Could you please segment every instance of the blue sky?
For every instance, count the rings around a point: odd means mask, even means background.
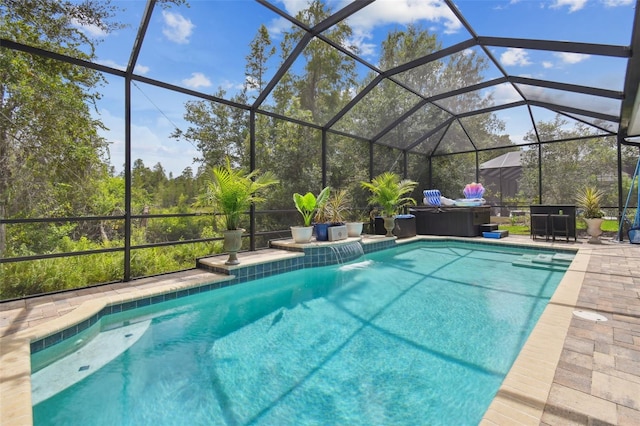
[[[190,7],[161,8],[156,6],[136,67],[137,74],[206,93],[213,93],[222,87],[229,98],[241,88],[244,82],[244,69],[250,43],[261,24],[266,25],[276,47],[290,23],[252,0],[190,0]],[[634,2],[630,0],[577,0],[521,1],[463,0],[455,3],[477,35],[627,45],[630,41]],[[193,98],[137,83],[132,90],[132,117],[133,159],[141,158],[149,168],[159,162],[177,177],[186,166],[197,167],[191,160],[198,154],[191,144],[168,137],[175,128],[185,129],[183,103]],[[368,62],[377,66],[381,42],[389,31],[414,23],[435,32],[444,47],[458,43],[471,37],[443,2],[432,0],[378,0],[347,20],[355,32],[351,42]],[[491,47],[491,52],[509,74],[586,85],[622,91],[626,60],[583,55]],[[122,69],[127,64],[146,2],[117,0],[113,3],[122,9],[116,20],[126,23],[128,27],[107,36],[85,26],[86,33],[103,40],[96,49],[99,63]],[[109,77],[98,106],[100,117],[110,130],[103,134],[111,144],[112,163],[120,172],[124,159],[123,81]],[[530,128],[526,110],[503,110],[498,114],[517,143]],[[510,87],[503,85],[490,90],[497,104],[518,98]],[[307,4],[302,0],[273,1],[277,7],[294,15]],[[562,95],[537,88],[539,99],[552,98],[562,103]],[[597,110],[617,112],[620,102],[598,104]],[[270,63],[269,77],[275,73],[280,59],[278,51]],[[349,2],[333,0],[327,2],[335,11]],[[550,120],[554,115],[541,109],[537,120]],[[486,80],[499,76],[494,66],[485,76]],[[358,68],[362,78],[368,70],[363,66]],[[594,100],[586,98],[579,100],[585,105]]]

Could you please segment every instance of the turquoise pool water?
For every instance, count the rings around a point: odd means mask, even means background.
[[[103,318],[100,325],[104,331],[95,340],[108,354],[97,356],[89,343],[56,363],[33,374],[35,424],[98,425],[450,425],[477,425],[562,277],[562,271],[512,266],[513,261],[538,252],[453,242],[425,242],[373,253],[349,264],[303,269]],[[83,377],[51,396],[46,391],[63,382],[81,369]],[[49,348],[34,355],[32,362],[37,369],[50,352],[61,348]],[[77,344],[81,337],[56,346]]]

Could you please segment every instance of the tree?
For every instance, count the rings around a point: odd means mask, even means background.
[[[270,107],[282,115],[309,122],[324,124],[336,114],[351,98],[354,89],[358,84],[355,73],[355,61],[321,40],[314,38],[309,42],[296,62],[302,65],[293,67],[280,79],[273,92],[274,105]],[[280,207],[290,207],[290,194],[296,192],[319,191],[322,187],[321,131],[274,119],[268,141],[271,157],[266,160],[277,166],[280,180]],[[369,177],[360,173],[367,168],[356,166],[365,162],[368,157],[362,150],[362,145],[348,138],[330,136],[327,152],[333,166],[328,178],[336,188],[350,186],[357,187],[360,179]],[[312,27],[329,17],[332,12],[329,6],[318,1],[312,1],[308,7],[297,14],[296,18]],[[348,46],[352,31],[346,22],[341,22],[322,33],[338,45]],[[285,33],[280,50],[282,61],[291,53],[304,34],[301,29],[294,27]],[[352,172],[352,179],[343,175]],[[351,51],[357,51],[356,47],[350,46]],[[345,165],[345,173],[340,173]]]
[[[192,124],[185,132],[177,128],[170,136],[177,139],[183,138],[194,143],[203,155],[193,160],[201,163],[203,172],[208,167],[223,164],[225,157],[229,156],[235,163],[241,155],[248,132],[248,115],[246,111],[213,101],[198,100],[200,101],[190,101],[185,104],[185,110],[184,119]],[[214,95],[219,98],[224,98],[226,92],[220,88]],[[235,99],[242,104],[244,99]]]
[[[245,92],[252,93],[249,97],[254,99],[257,97],[252,92],[261,93],[266,84],[266,74],[268,70],[267,63],[270,58],[275,54],[275,48],[272,44],[267,28],[263,25],[258,28],[258,32],[250,44],[250,55],[246,56],[247,63],[245,73]]]
[[[0,54],[0,218],[78,215],[84,213],[96,181],[106,173],[106,142],[97,135],[103,124],[91,117],[90,106],[100,97],[96,90],[102,79],[98,73],[90,69],[10,49],[1,49]],[[86,1],[82,3],[62,0],[0,0],[0,33],[4,37],[37,47],[84,60],[95,59],[93,43],[81,30],[82,25],[93,25],[108,33],[118,28],[118,24],[111,22],[115,8],[107,1]],[[0,256],[5,250],[6,233],[4,225],[0,225]]]
[[[294,79],[301,107],[311,112],[314,123],[323,124],[335,115],[350,99],[350,90],[357,85],[355,73],[355,60],[345,55],[320,39],[313,38],[305,48],[302,54],[306,61],[303,74]],[[302,21],[313,27],[331,15],[332,12],[329,7],[318,0],[313,0],[307,9],[302,10],[296,17]],[[343,20],[323,33],[328,38],[340,45],[349,47],[352,51],[357,52],[357,47],[348,45],[353,31]]]
[[[564,141],[543,144],[541,148],[542,202],[546,204],[559,204],[563,203],[574,204],[578,189],[585,186],[592,186],[604,191],[603,206],[617,205],[617,143],[615,137],[598,137],[595,128],[576,121],[572,128],[568,120],[557,114],[552,121],[536,123],[536,128],[541,141],[558,140]],[[522,195],[531,201],[538,200],[538,149],[529,149],[522,152],[523,174],[520,184]],[[537,137],[531,130],[525,137],[526,141],[537,142]],[[623,163],[626,163],[631,151],[623,148]]]
[[[454,121],[443,130],[420,142],[419,151],[428,154],[444,154],[434,158],[433,177],[433,186],[452,198],[460,196],[465,184],[475,180],[475,156],[467,154],[451,156],[444,155],[454,151],[475,149],[469,139],[468,133],[473,133],[476,147],[481,148],[495,146],[498,139],[501,145],[510,144],[508,137],[500,134],[504,131],[504,124],[490,113]],[[483,81],[483,72],[488,66],[487,61],[470,50],[451,54],[445,58],[433,61],[394,75],[393,79],[421,94],[426,96],[453,90]],[[344,126],[354,133],[372,137],[423,100],[418,96],[409,92],[391,80],[384,79],[346,117]],[[380,69],[389,70],[441,49],[441,43],[428,30],[415,25],[410,25],[403,29],[390,32],[382,45]],[[441,108],[426,104],[382,136],[379,141],[401,149],[416,143],[433,128],[434,124],[443,123],[452,117]],[[478,92],[469,92],[440,100],[437,104],[445,106],[446,110],[458,113],[492,105],[491,96],[483,97]],[[401,152],[397,149],[395,154],[378,147],[374,150],[375,164],[387,165],[387,170],[397,167]],[[372,73],[366,81],[370,81],[375,77]],[[375,173],[385,171],[378,169]]]

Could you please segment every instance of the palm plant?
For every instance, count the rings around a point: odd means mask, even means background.
[[[583,208],[583,217],[587,219],[604,217],[604,213],[601,211],[600,203],[605,194],[602,191],[594,187],[586,186],[577,194],[576,201],[579,207]]]
[[[226,230],[235,230],[240,229],[240,217],[248,210],[252,204],[258,204],[266,200],[259,193],[265,188],[279,182],[273,173],[269,172],[262,173],[258,170],[247,172],[241,169],[232,168],[229,157],[225,157],[225,165],[215,166],[211,169],[211,176],[206,185],[206,189],[199,197],[196,204],[200,206],[212,206],[214,210],[223,214]]]
[[[401,180],[397,174],[392,172],[385,172],[373,178],[370,182],[364,181],[360,182],[362,187],[369,190],[371,194],[368,200],[370,205],[379,207],[385,217],[393,217],[404,205],[415,205],[416,203],[414,199],[405,195],[412,193],[418,183],[408,179]]]

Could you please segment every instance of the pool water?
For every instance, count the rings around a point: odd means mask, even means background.
[[[33,406],[35,424],[148,425],[473,425],[478,424],[564,273],[560,271],[512,266],[512,262],[534,251],[457,242],[422,242],[373,253],[351,263],[295,271],[147,307],[137,319],[138,309],[102,319],[102,327],[116,333],[121,325],[125,337],[138,333],[133,344],[118,350],[104,366],[90,367],[95,357],[79,361],[72,355],[57,362],[81,363],[80,368],[95,371]],[[48,388],[46,380],[38,382],[38,373],[33,373],[33,389]],[[137,324],[136,332],[126,331]]]

